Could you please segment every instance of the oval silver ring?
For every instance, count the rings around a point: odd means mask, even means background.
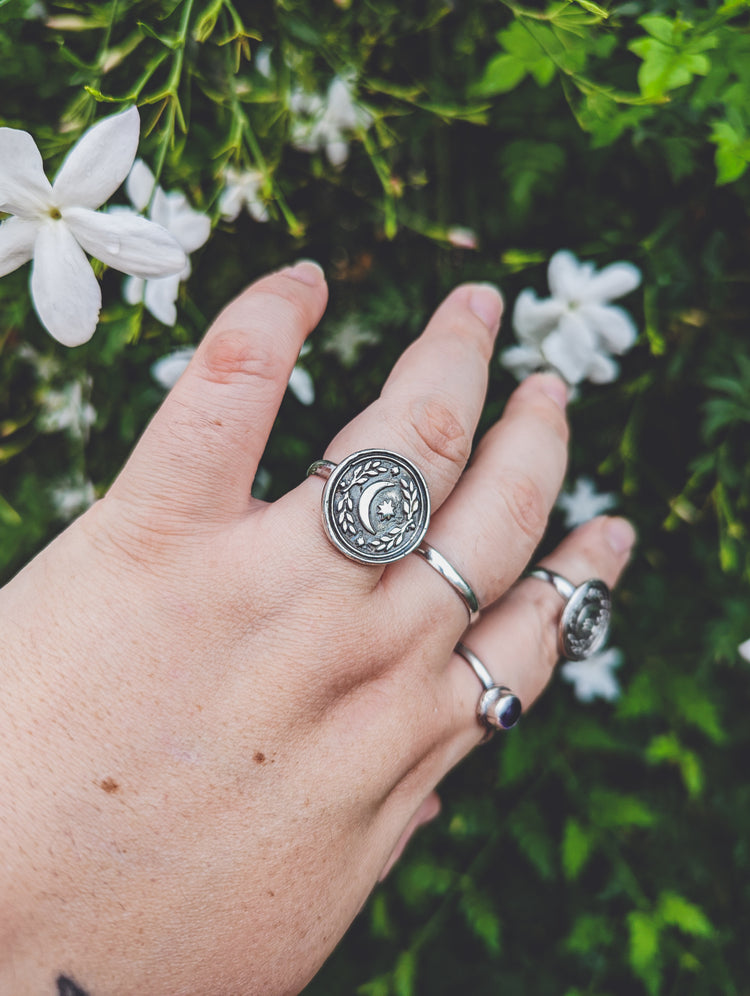
[[[348,558],[361,563],[385,565],[401,559],[418,547],[427,532],[430,515],[430,497],[425,480],[421,472],[405,457],[384,449],[368,449],[355,452],[337,464],[324,460],[315,461],[308,469],[307,476],[315,475],[327,478],[322,497],[322,514],[325,531],[332,544]]]
[[[555,572],[542,567],[534,567],[526,576],[549,582],[565,601],[558,627],[558,637],[561,656],[573,661],[583,660],[600,650],[608,638],[611,619],[611,593],[609,588],[601,579],[590,579],[577,586]]]

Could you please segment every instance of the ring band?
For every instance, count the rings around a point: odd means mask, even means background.
[[[550,583],[565,601],[558,627],[559,654],[569,660],[578,661],[583,660],[600,650],[608,638],[611,616],[611,593],[607,585],[599,579],[590,579],[577,586],[556,572],[543,567],[535,567],[527,573],[527,577],[534,578]]]
[[[427,530],[430,514],[430,497],[423,475],[409,460],[399,454],[383,449],[368,449],[355,452],[337,464],[327,460],[315,460],[307,470],[307,476],[319,476],[327,480],[322,496],[322,515],[324,528],[331,543],[348,558],[361,563],[383,565],[399,560],[419,546]]]
[[[446,558],[425,541],[414,552],[419,555],[450,584],[465,604],[469,614],[469,625],[473,624],[479,616],[480,607],[477,597],[471,586]]]
[[[477,706],[477,717],[479,722],[487,728],[486,740],[496,729],[507,730],[516,725],[522,713],[522,705],[520,699],[505,686],[495,684],[488,670],[477,656],[465,644],[458,642],[454,651],[470,665],[483,687],[483,691]]]

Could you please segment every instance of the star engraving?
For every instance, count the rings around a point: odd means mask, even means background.
[[[391,519],[395,513],[392,499],[388,499],[379,504],[377,508],[378,515],[383,519]]]

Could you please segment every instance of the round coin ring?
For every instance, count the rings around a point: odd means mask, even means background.
[[[605,583],[597,579],[592,579],[578,586],[569,597],[563,609],[559,625],[559,636],[563,654],[567,659],[575,661],[584,659],[597,652],[605,643],[608,635],[611,612],[611,598],[609,589]]]
[[[421,473],[410,461],[388,450],[370,449],[355,452],[334,467],[328,478],[322,497],[322,508],[325,527],[331,542],[349,558],[362,563],[385,564],[399,560],[419,546],[427,530],[430,514],[430,498],[425,481]]]

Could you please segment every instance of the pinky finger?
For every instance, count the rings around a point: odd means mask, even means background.
[[[464,634],[462,640],[482,661],[496,684],[508,686],[520,699],[525,712],[547,686],[559,656],[558,623],[564,602],[550,582],[528,577],[520,581]],[[627,563],[635,540],[635,532],[629,522],[619,518],[599,517],[576,529],[539,565],[556,572],[576,585],[593,578],[600,578],[610,587],[614,587]],[[461,656],[453,653],[450,664],[450,674],[458,700],[472,704],[472,708],[463,710],[467,726],[459,736],[469,748],[483,736],[474,712],[482,689],[477,677]]]

